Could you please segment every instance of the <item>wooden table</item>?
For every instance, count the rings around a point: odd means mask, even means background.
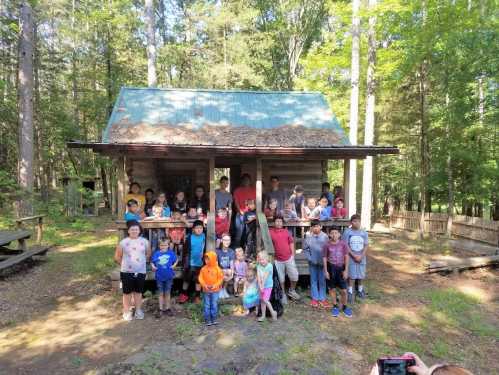
[[[31,234],[30,231],[24,230],[4,230],[0,232],[0,248],[7,251],[12,250],[7,248],[7,247],[11,242],[16,241],[18,242],[18,250],[24,251],[27,249],[26,240],[30,238]]]

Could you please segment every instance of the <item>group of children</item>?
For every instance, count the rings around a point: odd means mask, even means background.
[[[183,278],[182,291],[178,299],[179,304],[189,301],[189,288],[194,288],[194,303],[200,303],[202,291],[205,321],[207,325],[217,324],[218,306],[218,299],[228,298],[231,292],[236,297],[241,297],[245,315],[260,313],[259,321],[265,320],[267,309],[272,319],[277,319],[277,313],[270,301],[271,294],[276,282],[283,285],[285,279],[278,275],[282,266],[286,274],[286,260],[280,260],[276,251],[275,266],[270,262],[268,254],[264,251],[259,252],[254,263],[247,258],[242,248],[231,249],[231,236],[227,232],[222,236],[220,246],[217,250],[206,249],[206,239],[203,222],[198,220],[193,223],[192,233],[187,236],[183,262]],[[334,318],[342,314],[346,317],[352,317],[352,311],[348,304],[352,304],[356,296],[363,300],[365,293],[362,282],[366,275],[366,254],[368,247],[368,234],[360,228],[360,217],[354,214],[351,219],[351,226],[341,234],[340,229],[336,227],[331,228],[327,234],[321,229],[321,223],[317,220],[312,221],[310,231],[306,234],[303,248],[309,262],[311,299],[311,307],[332,308],[331,312]],[[171,292],[175,273],[174,269],[179,261],[170,239],[161,239],[156,250],[151,255],[151,248],[148,240],[140,236],[141,227],[138,221],[127,221],[128,236],[120,242],[116,249],[115,258],[121,267],[121,278],[123,293],[123,319],[127,321],[134,319],[143,319],[144,314],[141,308],[143,291],[146,273],[146,263],[150,259],[151,267],[154,272],[159,296],[159,309],[156,315],[159,319],[162,315],[172,316],[171,301]],[[325,296],[328,287],[333,305],[329,304]],[[290,277],[292,289],[298,278]],[[358,282],[358,288],[354,296],[354,282]],[[337,300],[336,289],[341,293]]]

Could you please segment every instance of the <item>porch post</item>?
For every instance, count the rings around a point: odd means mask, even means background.
[[[215,177],[215,158],[210,156],[209,163],[209,179],[210,183],[209,190],[209,208],[207,226],[207,250],[211,250],[214,251],[216,247],[215,238],[215,190],[216,186]]]
[[[256,160],[256,208],[257,216],[263,212],[262,207],[262,159],[258,158]],[[261,232],[259,224],[257,227],[257,245],[256,243],[257,252],[261,251]]]
[[[357,159],[349,159],[349,177],[348,182],[349,190],[348,199],[349,203],[348,208],[348,215],[350,216],[356,213],[357,206],[356,201],[356,195],[357,187],[356,189],[357,181]]]
[[[350,209],[350,185],[349,181],[350,171],[350,159],[344,159],[344,170],[343,183],[344,205],[349,216],[351,216]]]
[[[125,162],[125,158],[122,156],[117,159],[117,204],[118,210],[117,215],[118,219],[122,219],[124,215],[126,207],[125,206],[126,188],[127,184],[126,177]]]

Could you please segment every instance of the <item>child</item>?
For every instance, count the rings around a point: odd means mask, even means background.
[[[325,182],[323,183],[322,184],[322,191],[321,198],[324,197],[328,200],[328,202],[327,206],[332,206],[334,200],[334,196],[332,192],[330,190],[330,186],[329,182]]]
[[[266,309],[268,308],[274,321],[277,320],[277,312],[273,308],[270,302],[270,298],[273,286],[273,268],[272,264],[268,261],[268,254],[264,251],[258,253],[257,277],[257,281],[260,294],[260,301],[261,315],[258,319],[259,323],[265,321],[266,317]]]
[[[190,209],[191,208],[195,208],[197,213],[199,216],[204,215],[202,216],[206,215],[209,205],[208,199],[207,198],[205,194],[205,190],[203,186],[199,185],[195,187],[195,196],[191,201],[189,204]]]
[[[308,198],[307,201],[307,205],[302,206],[302,219],[309,219],[307,220],[313,219],[312,214],[317,205],[317,202],[315,198]]]
[[[247,210],[244,214],[245,231],[244,242],[246,249],[246,258],[250,259],[254,259],[256,254],[256,230],[257,224],[256,207],[255,200],[251,199],[247,201]]]
[[[167,195],[163,192],[160,192],[156,200],[155,205],[161,206],[163,209],[160,217],[167,218],[171,216],[171,210],[167,203],[166,196]]]
[[[120,266],[120,277],[122,285],[123,295],[123,320],[130,321],[134,319],[144,319],[144,314],[142,310],[142,296],[146,274],[146,263],[151,254],[151,249],[148,241],[144,238],[140,237],[141,231],[140,224],[136,221],[127,221],[128,237],[122,240],[116,247],[114,259]],[[132,299],[135,307],[135,314],[131,311],[132,303]]]
[[[216,253],[212,251],[207,251],[204,257],[205,265],[201,269],[199,276],[199,282],[203,289],[203,297],[204,317],[206,326],[217,325],[218,305],[218,296],[220,288],[223,282],[223,273],[219,266],[218,266]]]
[[[342,198],[336,198],[335,201],[335,206],[332,211],[332,217],[337,218],[345,218],[347,215],[347,211],[345,207],[344,209],[344,202]]]
[[[303,208],[305,205],[304,188],[300,185],[295,185],[293,193],[289,199],[289,201],[293,203],[294,205],[294,209],[300,219],[301,218],[303,217]]]
[[[190,207],[187,212],[187,214],[186,219],[189,221],[201,220],[202,218],[199,217],[197,210],[195,207]]]
[[[274,220],[276,216],[278,216],[277,206],[278,204],[277,199],[270,199],[268,205],[268,207],[264,209],[264,211],[266,218],[270,220]]]
[[[145,192],[145,199],[144,212],[146,216],[152,216],[152,206],[154,205],[155,201],[153,197],[154,197],[154,192],[152,189],[148,188]]]
[[[298,221],[298,216],[296,211],[295,210],[295,206],[293,202],[288,201],[285,203],[285,207],[282,213],[282,216],[285,222],[296,221]]]
[[[348,277],[349,255],[349,248],[345,241],[340,240],[341,233],[339,228],[335,227],[331,227],[329,234],[329,242],[324,245],[323,251],[324,273],[329,289],[329,293],[332,299],[334,305],[332,311],[333,317],[338,317],[341,310],[346,317],[352,317],[352,311],[347,305],[346,281]],[[340,288],[340,307],[337,306],[336,292],[336,288]]]
[[[132,199],[136,201],[138,206],[139,212],[143,213],[146,200],[145,196],[140,192],[141,188],[140,184],[136,182],[134,182],[130,184],[130,189],[128,193],[125,198],[125,202],[127,202]]]
[[[195,285],[195,294],[194,303],[200,303],[200,295],[201,287],[198,280],[200,270],[203,265],[203,254],[205,249],[206,237],[203,231],[204,227],[202,221],[198,220],[194,222],[192,232],[187,238],[183,259],[184,270],[182,291],[179,297],[179,303],[185,303],[189,299],[188,294],[189,287],[193,282]]]
[[[349,253],[351,258],[348,267],[348,274],[349,278],[348,285],[348,303],[352,304],[354,300],[353,289],[353,284],[356,279],[358,283],[358,291],[357,296],[364,300],[365,296],[365,292],[363,286],[363,281],[366,276],[366,255],[368,248],[368,236],[367,232],[361,229],[360,215],[355,214],[351,216],[351,226],[344,231],[342,238],[347,244],[350,250]]]
[[[134,199],[130,199],[127,203],[127,211],[124,215],[124,219],[126,222],[130,221],[134,221],[141,222],[139,221],[145,217],[144,213],[140,213],[138,202]]]
[[[225,233],[222,237],[222,247],[216,251],[219,265],[222,270],[223,274],[223,286],[219,294],[219,298],[228,298],[227,285],[234,277],[234,265],[235,255],[233,249],[230,248],[231,238],[229,234]]]
[[[228,212],[226,208],[221,208],[217,210],[217,216],[215,219],[215,223],[216,245],[217,249],[220,245],[222,237],[224,234],[229,232],[230,226],[230,222],[228,216]]]
[[[175,273],[174,268],[177,264],[177,258],[167,239],[161,239],[159,242],[159,250],[156,250],[152,256],[151,263],[152,270],[155,271],[155,278],[159,295],[159,310],[156,316],[159,319],[164,313],[168,316],[173,316],[173,313],[171,309],[171,299],[170,295]]]
[[[239,296],[244,286],[245,281],[248,268],[248,264],[245,260],[244,251],[242,248],[237,248],[235,251],[236,256],[236,260],[234,262],[234,294],[237,298]]]
[[[311,227],[310,231],[306,233],[303,246],[303,250],[308,261],[310,277],[311,303],[311,307],[322,307],[329,308],[326,298],[326,280],[324,275],[323,258],[323,249],[329,240],[327,234],[323,232],[319,221],[314,219],[311,223]]]
[[[176,227],[174,228],[170,228],[168,232],[169,232],[169,236],[172,242],[174,250],[175,250],[177,255],[180,256],[183,250],[183,244],[185,236],[185,227]],[[179,223],[184,222],[182,215],[180,211],[173,211],[172,221]]]
[[[244,313],[247,317],[250,313],[250,309],[257,307],[259,300],[259,290],[256,276],[255,267],[253,264],[248,269],[246,274],[246,278],[244,282],[243,296],[242,299],[244,309]]]
[[[185,199],[185,193],[182,191],[177,191],[174,198],[172,206],[172,211],[177,211],[181,213],[181,215],[186,215],[187,211],[187,203]]]
[[[326,197],[322,197],[319,202],[319,205],[312,211],[311,216],[313,219],[317,219],[321,221],[325,221],[330,219],[331,213],[331,208],[328,204],[328,200]]]

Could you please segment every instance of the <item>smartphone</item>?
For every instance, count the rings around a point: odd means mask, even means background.
[[[378,359],[377,364],[378,362],[379,375],[409,375],[408,367],[416,365],[415,360],[412,356],[399,356],[397,357],[386,357]]]

